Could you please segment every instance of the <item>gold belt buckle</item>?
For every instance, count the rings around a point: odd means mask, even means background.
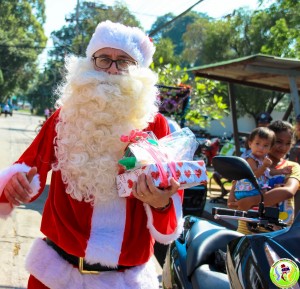
[[[83,274],[100,274],[100,271],[94,271],[84,270],[83,266],[84,264],[84,259],[83,257],[79,257],[79,261],[78,268],[80,273]]]

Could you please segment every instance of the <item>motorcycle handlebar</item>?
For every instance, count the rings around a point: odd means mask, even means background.
[[[217,214],[220,215],[233,216],[246,217],[247,213],[247,212],[239,210],[237,210],[222,208],[215,207],[213,208],[212,209],[212,214],[215,215]]]
[[[287,225],[279,219],[279,210],[277,215],[277,210],[279,209],[271,208],[265,208],[266,210],[263,217],[260,217],[259,212],[256,210],[251,210],[245,211],[222,208],[221,208],[216,207],[212,208],[212,213],[215,219],[229,219],[240,220],[244,221],[258,224],[260,226],[267,227],[270,225],[276,225],[282,227],[286,227]]]

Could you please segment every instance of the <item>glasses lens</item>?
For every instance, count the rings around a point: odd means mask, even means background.
[[[109,69],[114,61],[118,70],[128,70],[129,66],[132,65],[136,65],[136,63],[132,61],[128,60],[122,60],[124,59],[117,60],[113,60],[109,58],[94,57],[95,64],[96,66],[101,69]]]
[[[119,70],[128,70],[128,68],[130,65],[134,65],[134,63],[130,61],[124,60],[117,60],[117,66]]]
[[[110,67],[112,63],[112,60],[108,58],[95,58],[95,65],[100,68],[102,69],[106,69]]]

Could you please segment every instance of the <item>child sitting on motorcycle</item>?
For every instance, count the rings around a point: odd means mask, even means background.
[[[288,167],[281,169],[269,168],[272,164],[271,159],[267,155],[275,142],[275,133],[271,130],[265,127],[258,127],[251,132],[248,139],[248,146],[249,148],[243,156],[249,164],[253,171],[257,179],[260,186],[264,191],[269,188],[273,187],[277,184],[282,184],[284,181],[284,175],[291,172],[290,168]],[[235,187],[235,192],[234,194],[236,199],[239,200],[246,197],[258,195],[260,194],[258,190],[254,188],[252,184],[248,180],[244,179],[236,182]]]
[[[294,219],[294,196],[299,189],[300,179],[300,168],[299,164],[285,159],[286,155],[289,151],[293,143],[294,131],[292,125],[284,121],[278,120],[273,122],[267,127],[275,132],[276,139],[275,144],[272,146],[268,155],[272,162],[270,169],[282,169],[287,168],[291,172],[285,175],[284,184],[278,185],[264,193],[264,204],[266,207],[271,206],[279,206],[280,214],[279,216],[281,220],[289,225],[291,225]],[[244,198],[237,200],[234,195],[235,186],[233,186],[230,192],[227,204],[229,208],[246,211],[259,205],[261,199],[259,195]],[[249,234],[253,233],[247,227],[244,221],[239,221],[238,231],[245,234]]]

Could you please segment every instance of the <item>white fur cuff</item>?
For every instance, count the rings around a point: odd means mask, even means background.
[[[173,204],[175,207],[176,214],[177,220],[177,227],[173,234],[164,235],[157,231],[155,227],[153,225],[153,218],[152,211],[149,205],[148,204],[144,204],[144,205],[148,219],[147,227],[149,228],[151,234],[154,238],[154,239],[160,243],[164,244],[168,244],[172,242],[174,240],[178,238],[182,231],[183,227],[182,209],[182,205],[181,200],[178,194],[179,193],[177,193],[172,196]]]
[[[1,171],[0,172],[0,196],[1,196],[5,187],[8,182],[12,177],[14,175],[19,172],[23,172],[26,173],[32,168],[30,167],[23,163],[24,164],[14,164],[11,166]],[[40,186],[39,175],[35,175],[31,183],[30,184],[32,191],[31,197],[34,197],[38,192],[40,188]],[[13,208],[12,206],[6,203],[0,203],[0,217],[6,216],[10,214]]]

